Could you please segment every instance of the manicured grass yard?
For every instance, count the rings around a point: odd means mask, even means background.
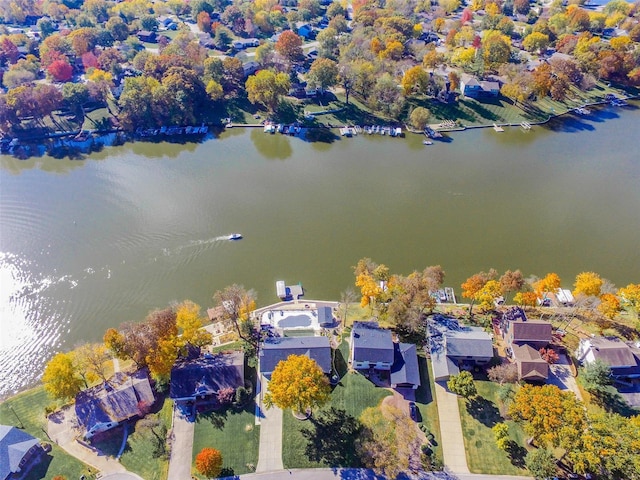
[[[503,421],[499,414],[497,392],[498,384],[487,381],[475,381],[479,395],[476,401],[466,401],[460,397],[459,402],[460,414],[469,470],[474,473],[516,475],[527,475],[527,471],[524,467],[524,457],[528,451],[524,448],[526,436],[520,427],[514,421],[508,421],[510,438],[515,442],[512,456],[501,450],[496,445],[494,435],[491,429],[495,424]]]
[[[214,412],[207,414],[198,414],[194,434],[193,459],[205,447],[217,448],[223,455],[223,468],[227,469],[227,475],[236,475],[253,472],[258,461],[259,437],[259,426],[255,426],[255,403],[251,402],[241,411],[230,409],[225,412]]]
[[[47,421],[44,414],[45,407],[53,403],[45,392],[44,387],[40,386],[17,395],[0,404],[0,424],[19,426],[23,425],[24,431],[39,439],[52,444],[52,450],[44,456],[43,461],[32,469],[28,479],[51,479],[57,475],[62,475],[68,479],[76,479],[83,475],[88,479],[94,478],[90,468],[78,460],[68,454],[54,443],[50,442],[42,429],[46,429]]]
[[[432,375],[431,374],[431,363],[420,353],[418,359],[420,371],[421,385],[416,391],[416,404],[420,412],[420,421],[427,427],[428,431],[434,435],[436,444],[434,450],[436,456],[440,462],[444,462],[441,444],[441,433],[439,421],[438,410],[435,394],[435,389]]]

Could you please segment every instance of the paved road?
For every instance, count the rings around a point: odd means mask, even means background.
[[[385,477],[375,474],[372,470],[358,469],[326,469],[305,469],[285,470],[263,473],[248,474],[230,478],[245,480],[278,480],[282,479],[301,480],[334,480],[338,479],[351,480],[385,480]],[[419,480],[532,480],[532,477],[518,476],[485,475],[479,474],[457,474],[441,472],[431,473],[426,472],[412,477],[398,477],[407,479],[412,478]]]
[[[456,395],[448,391],[443,383],[435,382],[435,389],[441,433],[442,448],[444,459],[444,463],[448,470],[461,474],[466,474],[470,473],[468,468],[460,418],[457,394]]]
[[[283,471],[282,452],[282,429],[283,411],[275,406],[267,410],[262,403],[263,396],[268,387],[268,381],[263,377],[261,377],[261,390],[258,396],[259,406],[259,410],[263,416],[260,420],[260,435],[259,458],[256,468],[257,473],[264,472],[279,471]]]
[[[171,445],[171,452],[169,461],[168,480],[187,480],[191,478],[191,469],[193,453],[193,440],[195,423],[191,421],[181,414],[179,409],[174,407],[173,412],[173,421]]]

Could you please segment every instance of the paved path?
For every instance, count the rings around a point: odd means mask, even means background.
[[[275,406],[267,410],[262,403],[262,398],[268,387],[268,381],[263,377],[261,377],[262,384],[258,399],[259,403],[259,410],[263,416],[260,420],[260,434],[259,457],[258,463],[256,469],[257,473],[283,470],[282,453],[282,429],[283,411]]]
[[[466,474],[470,473],[468,468],[460,418],[460,415],[457,395],[448,391],[443,383],[435,382],[435,391],[437,402],[440,425],[443,456],[444,456],[444,463],[447,469],[458,474]]]
[[[49,437],[69,454],[104,474],[119,473],[127,473],[127,470],[116,459],[106,456],[97,450],[84,445],[76,441],[76,438],[80,433],[77,427],[77,418],[73,407],[67,407],[59,411],[49,417],[47,428]]]
[[[168,480],[187,480],[191,478],[191,470],[193,451],[194,423],[180,413],[179,409],[174,407],[173,412],[173,423],[171,435],[171,450],[169,462]]]

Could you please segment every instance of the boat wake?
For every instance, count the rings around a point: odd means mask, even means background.
[[[234,234],[228,234],[226,235],[218,236],[206,239],[193,240],[185,244],[179,246],[172,249],[168,248],[163,248],[163,255],[166,256],[176,255],[179,254],[185,250],[188,250],[196,248],[205,248],[209,246],[218,244],[230,240]]]

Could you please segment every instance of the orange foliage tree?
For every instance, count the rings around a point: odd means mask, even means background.
[[[544,298],[545,293],[555,293],[558,288],[560,288],[561,283],[560,278],[557,274],[552,272],[553,273],[549,273],[543,278],[534,283],[534,289],[537,295],[540,299]]]
[[[611,320],[620,312],[621,308],[620,300],[614,295],[610,293],[603,293],[600,298],[600,303],[597,307],[599,312],[607,318]]]
[[[640,316],[640,284],[630,284],[625,287],[620,289],[618,293],[621,299],[623,305],[626,305],[634,309],[636,313],[636,317]]]
[[[209,478],[218,477],[221,473],[223,461],[222,454],[216,449],[208,447],[205,447],[196,455],[195,462],[196,469],[203,475]]]
[[[471,300],[469,311],[470,316],[471,315],[474,302],[478,300],[478,296],[482,291],[485,286],[490,280],[494,280],[497,276],[497,271],[491,268],[488,272],[480,272],[469,277],[465,282],[461,284],[462,292],[462,296]]]

